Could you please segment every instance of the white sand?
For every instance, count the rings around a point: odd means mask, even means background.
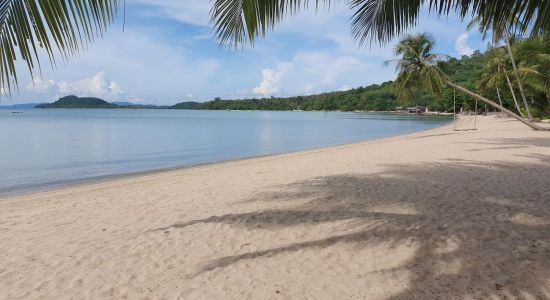
[[[420,299],[493,298],[550,299],[550,132],[533,132],[517,121],[480,116],[477,131],[453,132],[451,126],[406,136],[310,151],[198,167],[0,200],[0,298],[11,299],[126,298],[247,299],[291,298],[296,299]]]

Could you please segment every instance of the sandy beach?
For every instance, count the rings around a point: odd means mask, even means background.
[[[492,117],[477,117],[477,131],[453,131],[452,125],[409,135],[315,150],[208,165],[4,199],[0,199],[0,299],[9,299],[408,299],[550,299],[550,132],[534,132],[516,120]],[[472,117],[464,117],[459,122],[460,128],[471,127]]]

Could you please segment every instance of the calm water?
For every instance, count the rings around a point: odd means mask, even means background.
[[[191,165],[202,163],[321,147],[396,135],[433,128],[449,121],[443,118],[422,118],[374,113],[300,112],[266,112],[151,110],[26,110],[21,114],[14,114],[9,110],[0,110],[0,196],[12,195],[100,177]]]

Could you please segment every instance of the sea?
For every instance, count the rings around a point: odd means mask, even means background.
[[[415,116],[386,113],[354,112],[315,112],[231,111],[88,109],[27,109],[17,111],[0,109],[0,197],[4,197],[42,191],[70,185],[164,170],[244,158],[297,151],[389,137],[426,130],[447,124],[452,119],[441,117]]]

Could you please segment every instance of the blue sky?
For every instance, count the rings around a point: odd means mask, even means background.
[[[208,26],[210,1],[194,0],[128,0],[126,10],[126,30],[122,32],[122,17],[103,38],[98,40],[77,56],[70,58],[68,62],[59,62],[57,68],[52,69],[45,63],[41,74],[34,74],[34,84],[31,76],[26,74],[24,66],[19,63],[20,88],[10,99],[2,98],[2,106],[17,103],[52,101],[64,95],[95,96],[110,101],[130,101],[138,103],[172,104],[184,101],[206,101],[215,97],[230,98],[300,95],[347,89],[390,80],[396,77],[393,68],[384,66],[383,62],[392,58],[392,43],[383,47],[376,45],[359,48],[350,35],[350,23],[351,11],[343,6],[333,6],[330,10],[306,11],[287,19],[264,39],[259,39],[255,46],[236,51],[219,47],[212,37]],[[439,20],[424,12],[418,26],[410,32],[429,32],[437,39],[436,52],[457,56],[470,53],[475,49],[485,50],[487,43],[481,40],[481,35],[475,31],[466,32],[466,23],[453,16]]]

